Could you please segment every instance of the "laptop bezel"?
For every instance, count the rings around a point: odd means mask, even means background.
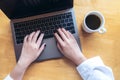
[[[36,15],[44,14],[44,13],[50,13],[50,12],[61,11],[62,10],[68,9],[73,7],[73,0],[70,0],[70,3],[64,7],[60,7],[59,8],[57,7],[58,8],[50,9],[50,10],[42,11],[42,12],[38,12],[39,14],[31,15],[31,14],[29,16],[16,17],[16,18],[12,18],[11,15],[13,15],[13,14],[10,14],[10,11],[14,11],[14,8],[15,6],[13,6],[11,8],[9,8],[10,7],[5,5],[6,4],[8,3],[3,1],[3,2],[1,1],[2,3],[0,3],[0,7],[1,9],[6,15],[9,19],[13,20],[13,19],[19,19],[19,18],[31,17],[31,16],[36,16]],[[11,3],[14,5],[15,5],[15,3],[17,3],[17,0],[13,0]],[[5,6],[6,8],[4,8]],[[14,2],[13,1],[14,1]],[[16,2],[15,2],[16,1]],[[8,9],[7,8],[8,8]]]

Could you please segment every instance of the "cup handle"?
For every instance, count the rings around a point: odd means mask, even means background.
[[[106,28],[103,27],[103,28],[99,30],[99,33],[102,34],[106,32],[107,31]]]

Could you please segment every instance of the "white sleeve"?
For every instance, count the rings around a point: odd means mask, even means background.
[[[77,68],[78,73],[80,74],[83,79],[84,80],[114,80],[113,72],[112,72],[111,68],[110,68],[106,66],[105,66],[100,57],[96,57],[89,59],[80,64]]]
[[[9,74],[4,80],[13,80],[10,76]]]

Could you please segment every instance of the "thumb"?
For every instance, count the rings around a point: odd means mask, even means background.
[[[39,56],[45,48],[46,47],[46,43],[43,43],[41,47],[39,48],[38,55]]]
[[[59,43],[57,43],[57,46],[59,50],[63,53],[63,51]]]

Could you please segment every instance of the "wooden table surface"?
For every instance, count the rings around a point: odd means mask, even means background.
[[[80,36],[83,53],[87,58],[90,58],[96,56],[100,56],[103,60],[106,65],[110,66],[113,70],[114,76],[115,76],[115,80],[120,80],[120,0],[74,0],[74,7],[77,20],[78,29],[80,33]],[[76,70],[76,66],[73,64],[68,60],[64,58],[60,59],[52,60],[50,60],[39,63],[36,63],[30,66],[26,73],[25,72],[24,80],[82,80],[80,76],[78,74]],[[10,21],[0,10],[0,80],[2,80],[14,67],[16,63],[15,58],[14,52],[13,43],[10,25]],[[91,11],[92,10],[97,10],[101,12],[105,16],[105,20],[106,20],[105,26],[107,29],[107,33],[103,34],[96,33],[92,34],[88,34],[82,31],[81,24],[83,20],[85,14],[89,11]]]

